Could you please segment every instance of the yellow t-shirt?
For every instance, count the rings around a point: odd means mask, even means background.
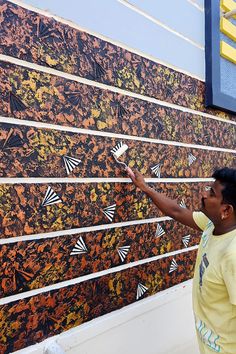
[[[214,224],[201,212],[194,212],[193,217],[195,222],[203,231],[202,237],[199,247],[195,269],[193,284],[193,307],[195,318],[195,322],[198,340],[201,354],[210,354],[214,353],[231,354],[236,354],[236,229],[223,235],[217,236],[213,236]]]

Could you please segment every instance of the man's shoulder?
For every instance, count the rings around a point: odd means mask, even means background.
[[[236,229],[235,229],[230,232],[231,233],[225,234],[224,240],[226,244],[224,255],[226,257],[234,257],[236,261]]]
[[[193,218],[198,227],[203,231],[210,226],[214,224],[212,222],[203,212],[199,211],[194,211],[193,214]]]

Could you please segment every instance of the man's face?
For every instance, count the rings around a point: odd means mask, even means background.
[[[223,208],[223,204],[222,203],[223,199],[222,192],[224,188],[224,186],[218,181],[216,181],[207,187],[202,196],[202,203],[201,210],[211,221],[215,222],[219,222],[221,219],[221,212]]]

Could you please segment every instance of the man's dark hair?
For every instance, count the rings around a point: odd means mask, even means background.
[[[212,176],[214,178],[220,182],[224,187],[222,191],[223,201],[224,202],[233,206],[235,214],[236,214],[236,169],[229,168],[225,167],[226,168],[219,169],[214,172]]]

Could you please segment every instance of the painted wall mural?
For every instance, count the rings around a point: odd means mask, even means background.
[[[154,62],[79,30],[58,22],[52,18],[43,16],[15,5],[5,0],[0,1],[2,17],[0,36],[0,52],[4,54],[52,68],[100,82],[163,100],[201,111],[206,111],[204,104],[204,84],[198,80],[162,65]],[[220,116],[234,119],[236,118],[219,111],[206,110]],[[13,25],[16,31],[11,31]]]
[[[0,185],[0,229],[1,233],[0,238],[5,238],[48,232],[105,224],[121,222],[133,220],[139,220],[161,216],[163,215],[144,194],[135,190],[132,184],[112,183],[56,183],[48,185],[44,184],[4,184]],[[184,207],[192,207],[196,209],[200,208],[200,197],[201,191],[208,184],[204,183],[161,183],[152,185],[156,190],[163,191],[170,197],[178,199],[179,203]]]
[[[121,227],[93,232],[70,235],[66,235],[58,237],[8,244],[0,246],[0,251],[1,255],[0,264],[1,281],[0,292],[1,297],[9,296],[13,294],[43,287],[52,284],[118,266],[124,264],[159,255],[197,245],[199,242],[199,233],[172,220],[167,220],[154,223]]]
[[[209,184],[208,177],[220,166],[235,166],[236,129],[235,116],[204,108],[204,83],[192,77],[151,61],[84,32],[5,0],[0,0],[0,280],[0,353],[5,354],[23,348],[100,316],[167,289],[192,277],[200,234],[164,216],[144,194],[134,188],[112,156],[111,150],[123,142],[130,147],[121,158],[133,168],[137,168],[147,177],[152,178],[150,185],[176,199],[181,207],[199,209],[201,193]],[[88,79],[87,84],[80,82],[82,77]],[[141,94],[138,99],[133,93]]]
[[[233,149],[236,145],[235,139],[236,131],[235,125],[220,121],[205,118],[199,115],[193,114],[128,96],[123,95],[73,81],[57,76],[48,74],[0,61],[0,73],[1,77],[0,86],[0,114],[3,116],[74,127],[102,131],[159,139],[211,146],[223,147]],[[178,88],[182,96],[187,96],[182,86]],[[227,133],[227,139],[224,138]]]
[[[32,344],[50,336],[54,335],[104,314],[118,309],[191,278],[193,273],[196,251],[180,254],[173,257],[169,257],[111,274],[102,277],[59,289],[59,290],[47,292],[5,305],[1,306],[0,311],[1,339],[0,350],[5,354]]]
[[[112,155],[111,150],[120,144],[121,140],[113,138],[82,134],[35,128],[21,125],[21,126],[0,123],[0,161],[1,167],[0,176],[3,177],[64,177],[68,176],[85,177],[118,177],[126,174],[115,161]],[[191,148],[138,141],[125,140],[129,147],[128,151],[120,158],[125,161],[133,168],[137,168],[148,177],[210,177],[215,169],[220,165],[234,166],[236,163],[236,156],[232,153]]]

